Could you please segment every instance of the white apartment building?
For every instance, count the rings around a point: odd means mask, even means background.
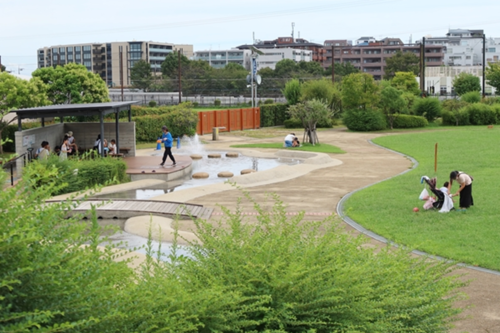
[[[222,68],[231,63],[236,63],[244,67],[245,69],[250,70],[252,51],[248,49],[231,49],[229,50],[212,50],[196,51],[194,54],[193,60],[200,60],[207,61],[211,67],[218,68]],[[290,59],[296,62],[305,61],[307,62],[312,61],[312,51],[310,50],[295,49],[289,48],[274,48],[272,49],[259,49],[264,54],[256,55],[257,70],[264,68],[268,68],[275,69],[276,64],[283,59]]]

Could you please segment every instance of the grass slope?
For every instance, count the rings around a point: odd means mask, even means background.
[[[333,153],[340,154],[345,152],[339,148],[335,146],[327,144],[319,144],[313,145],[308,143],[304,143],[301,147],[294,147],[284,148],[282,142],[278,142],[276,143],[260,143],[250,144],[232,145],[229,147],[236,148],[266,148],[279,149],[296,150],[312,152],[327,153]]]
[[[500,234],[500,205],[498,201],[498,179],[499,139],[500,133],[498,129],[489,129],[468,127],[457,130],[406,134],[377,138],[374,142],[413,157],[420,163],[416,169],[405,174],[363,190],[353,195],[346,203],[345,207],[348,215],[363,226],[395,242],[458,261],[491,269],[500,270],[500,247],[498,241]],[[439,187],[449,178],[449,173],[454,170],[461,170],[474,176],[473,195],[475,205],[465,212],[452,212],[445,214],[435,211],[422,211],[423,202],[417,199],[423,187],[420,183],[421,176],[437,177]],[[438,171],[434,174],[434,146],[438,142]],[[412,212],[412,207],[418,207],[422,210],[417,213]],[[454,183],[452,193],[457,191],[458,185]],[[458,207],[458,197],[455,197],[455,207]]]

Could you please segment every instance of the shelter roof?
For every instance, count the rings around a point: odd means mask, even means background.
[[[34,118],[56,117],[75,116],[85,116],[106,115],[112,113],[116,113],[121,111],[130,110],[130,105],[135,104],[135,101],[129,101],[125,102],[109,102],[101,103],[79,104],[63,104],[21,109],[11,111],[11,113],[16,113],[19,119]]]

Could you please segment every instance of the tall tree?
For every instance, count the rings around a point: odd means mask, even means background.
[[[454,91],[460,96],[468,92],[475,91],[480,91],[481,89],[480,80],[477,76],[463,72],[462,72],[453,79],[453,83]]]
[[[488,81],[489,85],[496,88],[496,93],[499,94],[500,92],[500,63],[489,63],[489,66],[486,68],[486,72],[485,77]]]
[[[300,119],[303,124],[304,129],[305,133],[308,137],[310,143],[314,145],[319,142],[316,131],[316,124],[320,121],[331,119],[332,113],[328,107],[327,104],[319,100],[313,99],[307,101],[290,106],[288,112],[292,118]]]
[[[356,73],[360,72],[359,68],[356,67],[349,62],[345,62],[341,63],[335,63],[334,65],[336,81],[340,81],[341,78],[350,74]],[[332,74],[332,68],[330,64],[325,70],[324,74],[327,76],[331,76]]]
[[[281,77],[286,77],[288,78],[293,77],[298,68],[296,63],[293,60],[289,59],[284,59],[275,64],[275,72],[276,76]]]
[[[299,69],[302,73],[311,75],[316,76],[321,76],[324,72],[324,70],[319,62],[313,61],[305,62],[307,61],[299,61],[297,65],[298,71]]]
[[[130,75],[132,84],[135,88],[141,89],[145,92],[149,91],[151,86],[153,82],[153,76],[151,66],[151,64],[146,61],[141,59],[141,60],[137,61],[131,69]]]
[[[178,74],[179,61],[178,56],[179,58],[178,52],[172,52],[167,55],[165,59],[161,65],[162,74],[172,79],[177,78]],[[185,68],[189,65],[190,61],[187,57],[182,54],[181,55],[181,70]]]
[[[392,130],[394,121],[399,113],[405,108],[406,104],[405,100],[402,97],[402,91],[390,86],[386,86],[380,93],[380,104],[381,108],[386,116],[390,126]]]
[[[419,85],[413,72],[396,72],[390,83],[391,83],[391,86],[404,92],[409,92],[416,95],[420,95],[420,90]]]
[[[48,87],[47,95],[49,100],[54,104],[96,103],[109,101],[109,93],[106,84],[99,75],[89,72],[85,66],[79,64],[69,63],[63,67],[61,66],[40,68],[34,71],[32,76],[40,78]]]
[[[388,80],[392,79],[395,75],[396,72],[411,72],[417,76],[419,72],[419,57],[411,52],[402,52],[399,50],[391,57],[386,59],[385,73],[384,78]]]
[[[344,108],[361,109],[367,109],[372,107],[377,104],[379,99],[378,92],[379,89],[374,80],[372,75],[365,73],[354,73],[356,74],[351,74],[343,78],[342,83],[342,101]]]

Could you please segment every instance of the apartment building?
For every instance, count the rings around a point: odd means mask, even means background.
[[[445,47],[446,51],[444,61],[447,66],[482,66],[483,60],[483,40],[484,30],[454,29],[449,29],[448,33],[443,37],[426,37],[425,42],[426,45],[441,45]],[[486,62],[498,62],[500,55],[500,38],[485,38],[486,44],[485,46]]]
[[[218,68],[222,68],[231,63],[236,63],[242,66],[246,69],[250,71],[250,67],[252,52],[248,49],[232,49],[228,50],[212,50],[196,51],[194,54],[193,60],[200,60],[207,61],[211,67]],[[294,49],[289,48],[285,49],[258,49],[263,53],[256,56],[257,71],[263,68],[270,68],[274,70],[277,63],[284,59],[290,59],[297,62],[301,61],[312,62],[312,51],[308,50]]]
[[[384,74],[387,59],[393,56],[397,51],[406,52],[411,52],[420,58],[420,45],[415,44],[411,45],[406,45],[398,38],[387,38],[377,41],[371,37],[362,37],[356,41],[355,45],[346,40],[326,40],[324,43],[324,60],[321,65],[325,68],[332,65],[332,50],[334,50],[334,63],[350,63],[362,72],[371,74],[377,80],[381,80]],[[441,45],[431,45],[425,44],[425,62],[426,66],[442,66],[444,62],[445,47]]]
[[[180,50],[188,57],[192,56],[193,52],[193,45],[176,45],[169,43],[134,41],[128,42],[92,43],[61,45],[57,45],[48,47],[44,47],[37,50],[37,56],[38,68],[75,63],[84,65],[90,71],[94,73],[99,74],[109,87],[114,87],[121,86],[120,68],[121,61],[123,61],[123,86],[131,86],[130,75],[130,71],[137,61],[144,60],[151,64],[152,72],[159,75],[161,72],[161,64],[169,53]]]
[[[279,38],[272,40],[263,41],[259,40],[255,40],[254,44],[250,45],[247,44],[238,46],[235,48],[242,50],[246,49],[250,49],[250,46],[254,47],[262,51],[269,49],[288,49],[303,50],[307,50],[311,51],[311,61],[313,61],[321,63],[326,60],[325,54],[325,50],[322,44],[313,43],[306,40],[302,38],[284,37],[279,37]]]

